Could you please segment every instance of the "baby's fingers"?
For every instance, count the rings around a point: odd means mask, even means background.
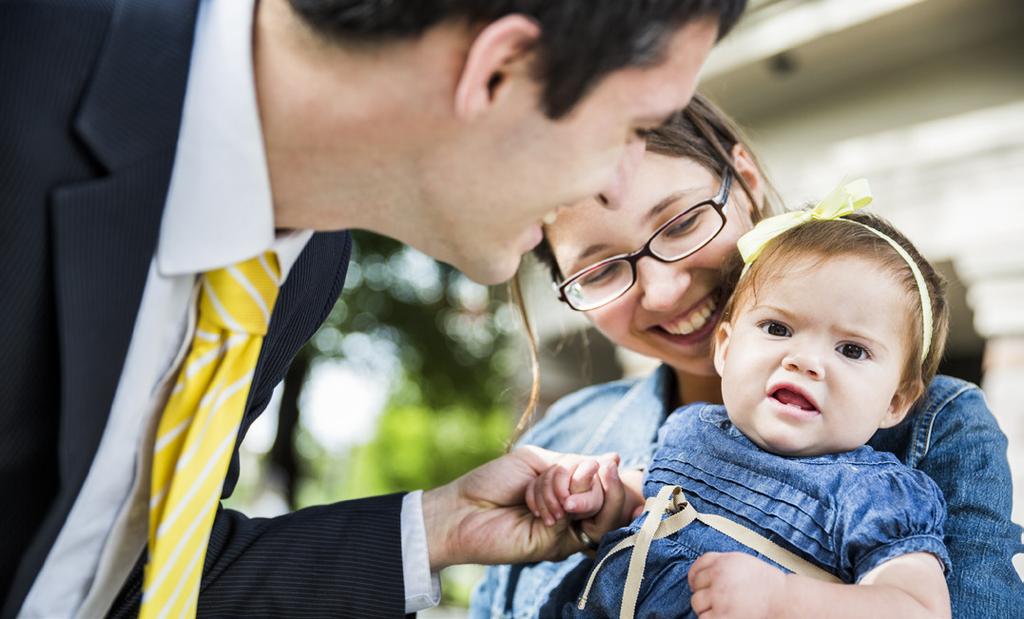
[[[568,482],[571,472],[563,465],[559,464],[554,466],[544,475],[545,479],[540,496],[554,520],[558,520],[564,516],[562,505],[563,496],[568,496]],[[561,492],[559,488],[566,488]]]
[[[585,460],[578,465],[573,472],[568,485],[568,492],[566,496],[585,493],[591,489],[594,484],[595,477],[600,467],[600,463],[596,460]]]
[[[710,587],[714,578],[714,568],[717,561],[721,554],[712,552],[701,555],[691,566],[688,572],[687,577],[691,591],[695,592]]]
[[[605,501],[605,493],[601,483],[595,481],[587,491],[580,493],[573,494],[565,500],[563,504],[566,512],[573,514],[576,519],[584,519],[592,517],[602,509]]]

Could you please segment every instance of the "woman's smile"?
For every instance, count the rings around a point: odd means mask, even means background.
[[[690,306],[678,315],[649,327],[648,331],[677,345],[691,346],[704,341],[710,337],[718,320],[722,306],[720,289],[715,289]]]

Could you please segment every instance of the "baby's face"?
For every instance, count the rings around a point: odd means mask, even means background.
[[[908,297],[889,274],[867,259],[843,255],[817,264],[815,258],[796,258],[786,272],[765,281],[754,294],[748,293],[734,311],[732,322],[721,325],[714,362],[721,376],[724,402],[735,425],[762,449],[782,455],[816,455],[850,450],[865,444],[878,428],[896,425],[905,415],[911,403],[899,390],[902,369],[908,353]]]

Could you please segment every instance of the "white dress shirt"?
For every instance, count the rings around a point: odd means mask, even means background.
[[[197,277],[204,272],[244,260],[270,249],[277,253],[284,280],[311,236],[311,230],[276,234],[271,193],[253,79],[252,50],[253,0],[201,0],[177,149],[157,247],[150,268],[124,366],[101,441],[82,488],[19,613],[19,618],[96,617],[106,613],[146,544],[148,525],[147,509],[153,436],[172,382],[190,345],[196,321]],[[441,595],[437,575],[430,572],[420,492],[413,492],[403,499],[401,526],[406,613],[436,606]]]

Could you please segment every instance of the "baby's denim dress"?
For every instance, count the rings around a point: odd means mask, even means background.
[[[954,568],[947,576],[954,617],[961,619],[988,619],[1020,616],[1024,603],[1024,585],[1014,566],[1013,556],[1024,551],[1021,528],[1011,520],[1012,486],[1006,439],[978,386],[947,376],[936,376],[910,414],[897,426],[878,431],[869,444],[878,451],[891,453],[907,466],[924,472],[941,487],[948,509],[945,540]],[[550,407],[542,419],[523,436],[519,444],[531,444],[566,453],[598,454],[613,451],[621,455],[623,468],[646,467],[656,451],[659,429],[673,411],[665,404],[673,399],[677,389],[674,370],[664,365],[646,377],[590,386],[563,397]],[[564,560],[489,567],[474,593],[469,615],[474,619],[548,619],[541,611],[553,589],[587,557],[578,552]]]
[[[845,582],[854,583],[883,562],[914,551],[935,554],[948,572],[950,564],[942,534],[947,509],[939,487],[926,475],[903,464],[892,455],[864,446],[849,452],[810,457],[783,457],[765,452],[752,443],[731,423],[723,406],[699,404],[681,408],[664,423],[659,434],[659,446],[644,481],[644,496],[655,496],[664,485],[679,486],[698,512],[723,515],[825,569]],[[695,560],[706,552],[743,552],[768,559],[700,522],[694,522],[667,537],[651,542],[636,609],[636,617],[692,617],[687,572]],[[630,555],[627,549],[606,560],[592,585],[585,611],[575,606],[594,562],[586,561],[575,569],[549,599],[540,616],[583,617],[618,616]],[[597,560],[620,540],[638,532],[645,515],[627,526],[603,537]]]

